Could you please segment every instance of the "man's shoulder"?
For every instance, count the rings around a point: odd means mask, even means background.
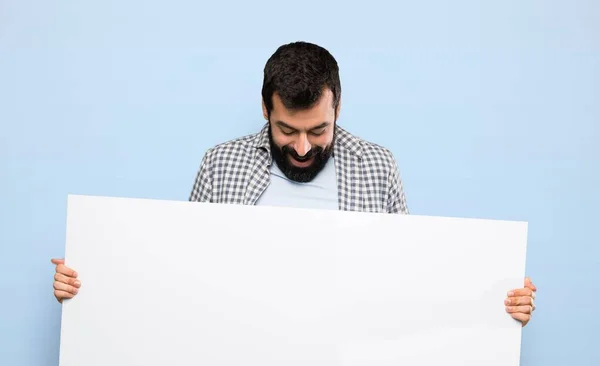
[[[219,143],[207,149],[204,158],[205,163],[211,163],[222,159],[235,160],[249,158],[252,156],[251,152],[263,144],[264,136],[264,131],[254,133],[245,135]]]
[[[340,128],[338,135],[338,143],[342,145],[343,148],[358,155],[363,162],[367,164],[374,164],[382,167],[396,169],[396,161],[394,155],[390,149],[377,143],[355,135],[344,129]]]

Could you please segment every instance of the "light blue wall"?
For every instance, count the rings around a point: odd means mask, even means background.
[[[600,172],[600,4],[597,0],[531,1],[399,1],[330,5],[331,1],[222,3],[198,1],[61,1],[3,0],[0,9],[0,364],[9,366],[49,366],[58,364],[60,307],[52,296],[53,269],[49,258],[64,254],[66,199],[68,193],[187,200],[202,153],[213,144],[257,130],[262,124],[260,96],[262,66],[279,44],[305,39],[326,46],[340,62],[344,92],[341,124],[360,136],[390,147],[398,158],[412,212],[418,214],[526,220],[531,224],[527,270],[539,288],[536,317],[524,331],[522,364],[527,366],[600,365],[600,234]]]

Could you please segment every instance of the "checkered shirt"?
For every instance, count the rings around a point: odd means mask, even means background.
[[[388,149],[354,136],[340,127],[336,126],[336,142],[333,153],[335,160],[339,210],[350,211],[409,214],[403,188],[395,159]],[[199,202],[254,205],[270,183],[270,166],[272,162],[267,123],[260,132],[223,143],[209,149],[204,156],[200,165],[189,200]]]

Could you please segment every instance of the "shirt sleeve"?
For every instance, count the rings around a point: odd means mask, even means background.
[[[210,164],[210,149],[204,156],[200,165],[189,199],[189,201],[200,202],[211,202],[212,196],[212,168]]]

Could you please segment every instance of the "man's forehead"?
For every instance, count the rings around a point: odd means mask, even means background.
[[[331,98],[324,96],[314,105],[308,108],[298,109],[292,109],[286,108],[278,97],[274,96],[274,105],[271,115],[272,121],[280,125],[286,126],[297,129],[313,129],[325,123],[334,123],[333,119],[335,115],[333,107],[331,103]]]

